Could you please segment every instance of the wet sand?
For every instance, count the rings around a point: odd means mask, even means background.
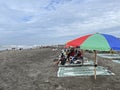
[[[97,76],[97,78],[95,81],[94,76],[89,76],[71,77],[64,77],[58,78],[57,75],[58,66],[55,65],[53,61],[57,58],[60,53],[60,49],[59,49],[56,51],[51,51],[53,50],[49,47],[50,48],[31,49],[24,50],[20,50],[6,51],[0,52],[0,90],[119,90],[120,88],[120,64],[112,62],[113,61],[109,60],[98,57],[98,65],[102,65],[103,66],[109,70],[111,70],[116,75],[106,76]],[[94,58],[94,54],[91,54],[87,53],[84,55],[90,59],[92,59]]]

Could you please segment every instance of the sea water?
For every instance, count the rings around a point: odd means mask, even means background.
[[[19,49],[21,48],[26,49],[38,47],[38,45],[0,45],[0,51],[7,50],[12,50],[12,48]]]

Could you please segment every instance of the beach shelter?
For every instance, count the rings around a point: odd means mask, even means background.
[[[105,34],[97,33],[95,34],[90,34],[83,36],[80,37],[70,41],[66,43],[66,47],[72,46],[75,47],[80,46],[81,49],[86,50],[93,50],[95,54],[95,58],[94,62],[95,70],[94,69],[95,78],[96,80],[96,70],[97,62],[96,61],[97,51],[105,51],[116,50],[120,50],[120,40],[114,36],[113,35]]]

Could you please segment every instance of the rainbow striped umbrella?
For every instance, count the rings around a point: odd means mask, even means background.
[[[99,51],[110,51],[111,49],[114,50],[120,50],[120,40],[117,38],[111,35],[105,34],[95,33],[97,34],[91,34],[80,37],[70,41],[66,43],[66,47],[71,46],[75,47],[80,46],[81,49],[86,50],[93,50],[95,54],[94,66],[95,66],[94,70],[95,80],[96,78],[96,71],[97,61],[96,63],[97,51],[96,53],[97,49]]]
[[[114,50],[120,50],[120,40],[117,38],[111,35],[105,34],[95,33],[97,34],[91,34],[80,37],[70,41],[66,43],[66,47],[70,46],[77,47],[75,46],[80,46],[80,48],[86,50],[86,49],[91,50],[106,51],[110,51],[111,49]]]

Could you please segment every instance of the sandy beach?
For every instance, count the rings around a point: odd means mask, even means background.
[[[69,77],[59,77],[58,79],[57,74],[58,66],[55,65],[53,61],[58,58],[58,56],[60,53],[61,49],[59,49],[55,51],[51,50],[53,49],[49,47],[47,48],[28,49],[24,50],[15,50],[1,51],[0,54],[0,90],[119,90],[120,88],[120,64],[112,62],[113,61],[109,60],[98,57],[98,65],[99,65],[103,66],[109,70],[111,70],[116,75],[104,76],[97,76],[97,78],[95,81],[94,76],[87,76]],[[84,55],[90,59],[92,59],[94,58],[94,54],[91,54],[87,53]]]

